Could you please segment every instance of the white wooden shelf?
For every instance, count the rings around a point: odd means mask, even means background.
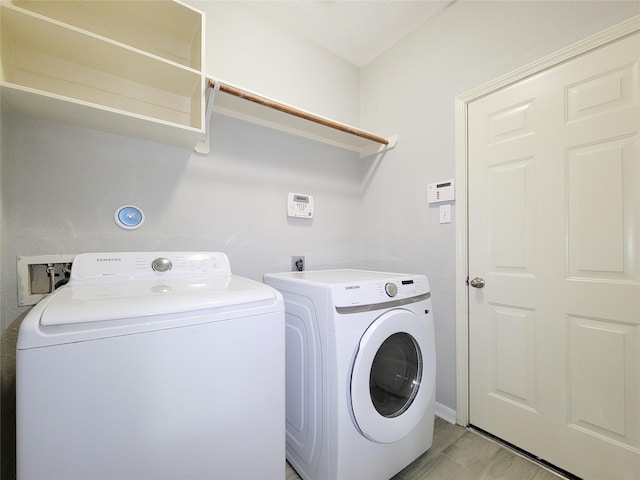
[[[32,115],[89,128],[193,148],[202,153],[208,152],[208,122],[211,109],[220,113],[358,152],[362,158],[395,146],[396,136],[386,138],[311,113],[228,84],[206,79],[203,73],[204,45],[204,14],[176,0],[153,1],[125,0],[0,0],[1,52],[0,93],[3,106]],[[208,88],[215,89],[214,101],[205,112],[205,94]]]
[[[209,79],[209,86],[214,89],[213,111],[226,115],[339,147],[358,152],[363,157],[378,153],[395,146],[397,139],[396,135],[387,138],[332,120],[235,86],[212,79]]]
[[[179,145],[193,147],[202,139],[205,130],[203,58],[203,14],[178,2],[104,1],[6,0],[1,3],[2,41],[2,71],[0,82],[3,105],[30,114],[87,127]]]
[[[116,0],[9,0],[12,5],[62,23],[138,49],[196,70],[202,70],[202,14],[181,3],[167,0],[154,2],[135,0],[120,1]]]

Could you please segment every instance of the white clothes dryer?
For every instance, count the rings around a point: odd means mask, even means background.
[[[306,480],[388,480],[431,447],[433,437],[435,374],[436,363],[433,317],[429,283],[426,276],[352,270],[326,270],[269,274],[264,275],[264,282],[276,288],[284,295],[286,332],[286,455],[293,468]]]
[[[272,479],[285,477],[284,347],[284,308],[281,294],[265,284],[231,274],[228,258],[224,253],[149,252],[133,253],[82,254],[74,258],[70,282],[42,300],[27,315],[20,328],[17,346],[17,479],[95,480],[224,479]]]

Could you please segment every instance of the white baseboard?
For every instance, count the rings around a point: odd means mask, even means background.
[[[456,411],[437,402],[435,402],[434,409],[435,415],[448,422],[455,425],[456,423]]]

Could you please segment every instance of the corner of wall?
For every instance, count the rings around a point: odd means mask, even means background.
[[[455,425],[457,416],[456,411],[438,402],[435,402],[435,415],[444,420],[450,423]]]

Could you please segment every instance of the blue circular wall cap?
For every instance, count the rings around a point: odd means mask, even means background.
[[[144,214],[139,208],[133,205],[127,205],[120,207],[115,211],[114,218],[116,223],[122,228],[131,230],[138,228],[144,223]]]

